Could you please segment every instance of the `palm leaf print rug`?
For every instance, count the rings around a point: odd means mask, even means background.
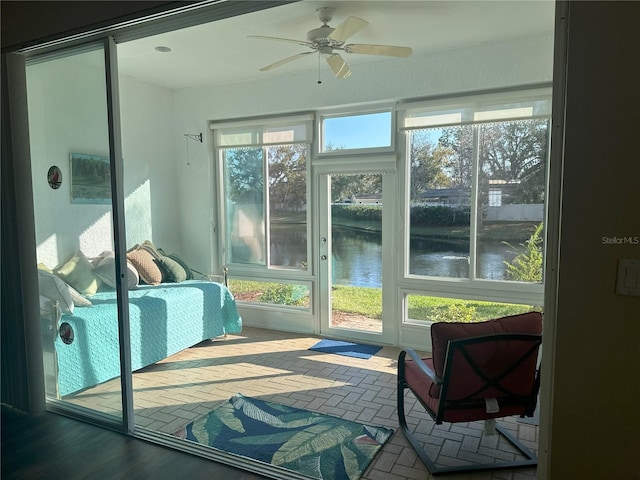
[[[356,480],[360,478],[376,454],[393,433],[392,429],[366,425],[332,416],[261,400],[237,394],[223,404],[202,417],[193,421],[175,432],[174,436],[284,468],[313,478],[327,480]]]

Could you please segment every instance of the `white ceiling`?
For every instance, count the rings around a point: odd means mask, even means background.
[[[555,4],[553,0],[513,1],[452,0],[444,1],[393,1],[375,0],[371,1],[305,0],[304,1],[120,44],[118,48],[119,72],[145,82],[173,89],[178,89],[234,83],[318,69],[318,55],[309,55],[267,72],[260,72],[259,68],[290,56],[307,51],[306,47],[288,43],[247,38],[248,34],[306,40],[306,32],[321,25],[316,15],[316,8],[329,6],[335,9],[334,16],[329,25],[335,27],[349,16],[358,16],[370,24],[351,37],[346,43],[366,43],[408,46],[413,48],[414,55],[494,42],[503,42],[513,38],[553,34]],[[360,62],[384,61],[387,57],[341,53],[353,71]],[[162,53],[155,50],[158,45],[171,48],[170,52]],[[321,68],[329,70],[323,61]]]

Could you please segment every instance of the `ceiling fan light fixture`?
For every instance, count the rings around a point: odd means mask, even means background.
[[[316,9],[316,13],[319,20],[321,22],[326,25],[326,24],[332,20],[333,14],[335,10],[334,8],[330,7],[321,7]]]
[[[329,35],[335,30],[327,25],[311,30],[307,33],[307,38],[309,42],[324,43],[322,42],[328,43],[330,40]]]

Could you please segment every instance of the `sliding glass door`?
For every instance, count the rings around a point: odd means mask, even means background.
[[[127,418],[120,374],[122,365],[127,363],[127,356],[120,353],[127,321],[126,289],[121,292],[115,280],[121,274],[122,243],[122,197],[116,193],[121,178],[118,114],[113,109],[117,104],[116,72],[111,71],[115,45],[110,40],[28,59],[26,70],[34,210],[46,392],[51,405],[125,428]],[[113,376],[112,385],[108,392],[81,393]],[[107,289],[113,291],[109,302],[102,297]]]

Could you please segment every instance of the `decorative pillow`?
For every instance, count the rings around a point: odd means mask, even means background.
[[[48,266],[43,263],[38,263],[37,266],[38,269],[41,270],[45,271],[49,273],[53,273],[53,272]]]
[[[167,254],[161,249],[159,249],[159,252],[165,257],[167,257],[177,262],[184,269],[185,273],[185,280],[188,280],[193,279],[193,274],[191,270],[185,261],[180,257],[176,254]]]
[[[79,293],[79,292],[69,285],[67,285],[68,289],[69,292],[75,306],[81,306],[85,307],[92,306],[92,305],[91,301],[86,298]]]
[[[72,314],[74,309],[74,302],[69,292],[68,285],[54,274],[38,268],[38,277],[39,293],[41,297],[45,297],[51,301],[58,301],[62,313]],[[43,305],[42,298],[40,304],[42,310]],[[48,311],[50,314],[50,309]]]
[[[180,263],[171,258],[167,256],[161,255],[160,258],[155,260],[160,267],[163,273],[163,281],[173,282],[177,283],[185,281],[187,278],[187,273]]]
[[[187,279],[187,273],[180,263],[166,255],[163,250],[158,248],[150,241],[145,239],[139,246],[139,248],[147,251],[151,254],[162,273],[162,282],[171,282],[178,283]]]
[[[116,288],[115,260],[115,256],[114,252],[104,252],[101,256],[102,258],[99,263],[94,269],[94,274],[100,278],[102,282],[112,288]],[[127,267],[128,271],[127,276],[127,288],[130,290],[135,288],[138,284],[139,280],[139,273],[127,258]]]
[[[161,255],[158,249],[151,241],[147,240],[145,240],[140,244],[138,248],[141,249],[147,250],[155,259],[160,258]]]
[[[128,282],[128,289],[131,290],[135,289],[139,283],[139,274],[137,270],[133,264],[127,259]]]
[[[67,283],[82,294],[91,296],[96,293],[101,283],[100,279],[93,274],[91,264],[84,254],[79,250],[73,257],[62,266],[56,269],[55,273]]]
[[[138,249],[127,253],[127,258],[136,269],[141,279],[146,283],[150,285],[156,285],[162,282],[162,272],[158,266],[154,261],[154,257],[145,249]]]

